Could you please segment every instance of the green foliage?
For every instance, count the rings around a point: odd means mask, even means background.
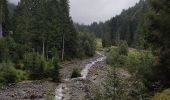
[[[10,37],[11,36],[7,37],[0,39],[0,62],[4,62],[3,61],[7,62],[9,60],[15,62],[13,63],[17,63],[17,61],[23,58],[24,51],[21,50],[23,50],[23,46],[20,45],[15,43],[15,41]]]
[[[102,39],[98,38],[96,40],[96,48],[98,49],[102,48]]]
[[[128,45],[126,41],[120,41],[119,43],[118,50],[120,55],[122,55],[127,56],[128,54]]]
[[[24,80],[28,80],[29,78],[29,73],[24,70],[16,70],[16,74],[17,80],[15,81],[19,82]]]
[[[16,74],[16,69],[15,69],[13,64],[11,63],[1,63],[0,66],[0,85],[1,83],[4,84],[12,83],[16,82],[17,77]]]
[[[148,29],[151,34],[150,35],[148,38],[148,40],[158,49],[153,50],[155,51],[157,50],[157,57],[158,55],[157,63],[154,68],[154,74],[155,82],[159,82],[161,87],[162,84],[164,86],[162,87],[169,88],[170,84],[169,79],[170,81],[170,55],[170,41],[169,43],[170,35],[170,16],[169,12],[170,6],[169,7],[170,1],[168,0],[161,0],[163,1],[157,0],[151,0],[152,10],[150,13],[149,20],[149,24],[150,22]]]
[[[80,32],[90,33],[94,33],[97,38],[102,38],[104,33],[107,33],[109,31],[108,22],[102,23],[104,22],[98,22],[100,23],[94,22],[93,23],[89,25],[85,25],[81,24],[81,25],[77,23],[76,22],[76,26]]]
[[[113,50],[115,49],[112,49],[107,56],[106,62],[108,63],[106,64],[109,64],[115,67],[121,67],[126,64],[127,57],[123,55],[121,55],[119,54],[117,49]]]
[[[111,49],[109,53],[108,52],[106,60],[107,64],[113,65],[114,63],[115,65],[116,60],[118,56],[118,54],[117,49]]]
[[[119,43],[119,44],[118,48],[112,48],[111,50],[107,55],[107,57],[106,62],[111,65],[115,67],[119,67],[125,65],[127,61],[128,50],[128,46],[126,42],[122,41]]]
[[[80,56],[79,54],[80,58],[82,54],[84,57],[84,55],[87,56],[93,56],[95,54],[96,46],[95,36],[93,34],[87,33],[80,33],[79,36],[80,40],[79,44],[80,48],[79,50]]]
[[[113,66],[112,66],[107,70],[106,74],[107,73],[105,78],[101,85],[100,84],[100,89],[98,86],[97,88],[95,92],[96,92],[95,98],[93,99],[98,100],[130,100],[138,100],[143,98],[144,100],[145,95],[143,95],[146,91],[145,92],[145,87],[144,85],[139,78],[136,77],[129,74],[128,72],[121,68],[113,68]]]
[[[14,32],[13,37],[15,41],[19,44],[24,46],[23,51],[26,52],[31,52],[34,50],[40,53],[40,54],[43,53],[45,58],[49,59],[50,54],[53,48],[57,48],[60,57],[61,55],[62,49],[64,48],[64,58],[67,59],[71,59],[77,57],[78,53],[78,33],[76,29],[75,29],[72,21],[69,15],[69,7],[68,0],[57,1],[55,0],[46,1],[42,0],[34,1],[36,0],[21,0],[21,1],[17,7],[13,18],[14,27],[13,28]],[[64,43],[64,47],[63,46]]]
[[[110,93],[111,93],[113,97],[113,94],[117,97],[121,98],[123,100],[125,99],[126,100],[123,95],[125,95],[130,99],[134,100],[145,97],[146,96],[150,94],[145,94],[150,87],[152,87],[153,83],[153,66],[155,62],[155,58],[152,53],[153,52],[147,51],[138,50],[134,49],[130,49],[126,57],[125,53],[119,52],[120,44],[118,48],[112,48],[110,52],[107,54],[107,58],[106,60],[107,64],[111,65],[111,69],[113,69],[113,72],[111,73],[117,73],[115,76],[116,78],[110,76],[110,81],[107,80],[106,83],[107,83],[106,86],[106,91],[108,91],[104,96]],[[122,77],[120,77],[120,73],[124,73],[126,72],[122,72],[118,73],[119,70],[118,68],[122,68],[125,70],[126,68],[131,75],[129,79],[126,75],[127,79],[123,79],[123,81],[121,81]],[[116,86],[113,84],[117,84],[113,81],[117,79],[117,81],[120,81],[117,88],[119,88],[119,92],[122,90],[121,95],[115,95],[114,90],[109,89],[112,88],[109,86]],[[125,90],[128,88],[131,88],[127,91]],[[107,96],[104,98],[108,97],[110,96]],[[113,74],[109,74],[111,75]],[[112,83],[109,83],[110,82]],[[132,86],[134,87],[131,87]],[[121,88],[122,86],[122,89]]]
[[[35,52],[31,53],[27,53],[25,56],[24,61],[25,69],[28,70],[29,74],[30,72],[30,79],[42,79],[44,77],[45,73],[45,68],[47,67],[47,63],[42,56]]]
[[[120,100],[124,100],[126,96],[127,99],[127,95],[125,95],[125,83],[123,81],[121,77],[119,77],[116,69],[111,69],[108,75],[104,85],[105,89],[104,96],[105,99],[111,99]]]
[[[58,62],[59,62],[57,53],[54,54],[52,58],[52,62],[51,60],[47,61],[46,61],[44,57],[43,57],[37,53],[35,52],[31,52],[33,53],[28,53],[25,55],[24,62],[25,69],[29,74],[29,78],[34,80],[41,79],[49,78],[56,82],[59,81],[59,67]]]
[[[156,93],[154,96],[154,98],[153,96],[151,100],[169,100],[170,99],[170,95],[169,95],[170,93],[170,89],[168,89],[164,90],[164,91],[160,93]]]
[[[79,69],[78,68],[74,68],[72,72],[71,78],[74,78],[81,77],[81,74]]]
[[[110,37],[113,45],[115,45],[117,41],[122,40],[126,40],[129,46],[134,46],[135,42],[141,37],[144,32],[143,28],[145,20],[145,16],[146,14],[149,10],[150,5],[149,4],[149,0],[139,0],[141,1],[134,6],[126,10],[123,10],[121,14],[114,17],[109,20],[109,22],[108,27],[110,28],[108,32],[110,33],[109,37],[106,38],[106,40],[110,40]],[[107,34],[104,34],[104,36],[107,36]],[[106,23],[108,23],[107,21]]]
[[[2,25],[2,29],[0,29],[0,35],[7,36],[8,35],[9,27],[9,13],[7,5],[7,0],[1,0],[0,3],[0,12],[1,10],[0,15],[0,25]],[[1,32],[2,32],[2,33],[1,34]]]
[[[149,51],[143,51],[131,50],[129,53],[128,57],[128,61],[126,62],[128,62],[126,68],[127,66],[128,71],[135,75],[139,78],[141,79],[141,80],[145,85],[145,86],[149,88],[150,87],[154,84],[152,83],[153,77],[153,68],[155,67],[153,67],[155,63],[155,58],[151,52]]]
[[[112,45],[111,38],[111,37],[109,33],[105,33],[102,38],[102,46],[105,47],[110,47]]]
[[[60,68],[58,63],[59,61],[57,51],[54,51],[54,54],[52,62],[52,66],[50,70],[49,71],[50,76],[54,82],[55,80],[57,83],[60,79],[60,75],[59,70]]]
[[[62,49],[64,49],[64,59],[72,59],[79,56],[79,52],[85,53],[84,46],[82,50],[78,48],[83,44],[79,45],[80,37],[78,37],[78,33],[74,26],[69,13],[69,7],[68,0],[57,1],[55,0],[37,0],[39,1],[33,0],[21,0],[15,9],[13,17],[11,17],[11,26],[8,26],[8,14],[7,4],[6,0],[0,0],[0,10],[3,12],[0,12],[0,24],[2,27],[3,34],[7,32],[9,27],[11,34],[4,38],[1,38],[0,43],[0,63],[9,61],[13,62],[17,70],[15,74],[17,78],[16,81],[19,81],[27,79],[39,79],[48,78],[54,81],[59,81],[59,67],[58,63],[60,59]],[[94,38],[87,40],[85,47],[88,47],[88,52],[85,54],[92,56],[95,52],[95,47],[93,41]],[[40,55],[43,54],[43,56]]]

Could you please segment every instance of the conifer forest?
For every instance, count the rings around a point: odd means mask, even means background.
[[[72,14],[72,1],[77,2],[83,1],[87,11],[80,13],[76,12],[76,16],[84,16],[80,18],[82,21],[87,22],[85,16],[91,13],[96,8],[92,9],[89,7],[98,5],[100,1],[105,2],[106,0],[92,1],[86,0],[87,5],[84,0],[74,1],[76,0],[0,0],[0,100],[170,100],[170,0],[136,0],[133,6],[129,6],[124,9],[121,9],[121,13],[114,14],[106,20],[102,20],[98,21],[94,20],[89,24],[83,23],[76,21]],[[117,10],[115,9],[108,9],[106,3],[100,3],[103,6],[101,11],[98,10],[94,13],[98,13]],[[113,0],[113,6],[119,5],[119,1]],[[76,11],[83,9],[83,5],[79,4]],[[123,2],[129,2],[132,0],[119,0]]]

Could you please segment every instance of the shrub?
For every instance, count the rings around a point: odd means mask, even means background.
[[[127,56],[121,55],[119,54],[118,49],[112,48],[110,52],[108,53],[107,58],[106,60],[107,64],[112,65],[114,67],[121,67],[126,64],[127,60]]]
[[[29,78],[29,75],[26,71],[22,70],[17,70],[16,72],[17,82],[21,81],[26,80]]]
[[[53,67],[51,69],[51,76],[52,80],[58,82],[60,80],[59,75],[60,77],[59,68],[58,61],[54,59],[53,63]]]
[[[79,46],[80,44],[79,51],[79,55],[78,55],[80,58],[80,55],[93,56],[95,54],[96,46],[95,35],[91,33],[92,34],[88,33],[81,33],[79,34],[80,40]]]
[[[141,51],[131,51],[128,56],[128,63],[127,65],[128,69],[131,73],[135,73],[136,71],[136,73],[144,78],[145,78],[149,77],[152,73],[152,68],[154,64],[154,61],[155,57],[151,54],[153,53]]]
[[[35,52],[31,52],[33,53],[29,53],[25,54],[24,62],[25,70],[28,72],[30,80],[31,79],[36,80],[48,78],[53,80],[54,81],[59,81],[59,67],[58,63],[59,61],[58,57],[57,52],[54,52],[52,53],[53,55],[52,59],[49,59],[47,62],[44,57],[43,57],[39,54]],[[21,72],[18,74],[25,74],[26,76],[26,73]],[[19,78],[24,78],[24,79],[27,77],[21,77]]]
[[[37,53],[35,52],[31,52],[33,53],[27,53],[25,56],[24,61],[25,69],[29,72],[30,76],[30,79],[36,79],[34,80],[38,79],[41,79],[45,77],[45,71],[44,73],[46,66],[47,68],[47,63],[43,57]]]
[[[120,41],[118,46],[118,50],[120,55],[124,55],[127,56],[128,54],[128,45],[126,41]]]
[[[167,89],[165,90],[161,93],[156,93],[155,96],[150,100],[170,100],[170,89]]]
[[[16,69],[15,69],[13,64],[11,63],[1,63],[0,66],[0,82],[2,82],[4,84],[12,83],[16,82],[17,77],[16,74]]]
[[[52,67],[50,67],[49,73],[50,71],[50,76],[54,82],[55,80],[57,83],[60,79],[59,77],[60,75],[59,71],[60,67],[58,63],[59,61],[59,60],[58,56],[57,51],[54,51],[54,55],[52,61]]]
[[[81,77],[81,74],[79,69],[78,68],[74,68],[72,73],[71,78],[74,78]]]
[[[111,49],[109,53],[108,52],[106,60],[107,64],[113,65],[114,63],[115,65],[116,60],[118,56],[118,54],[117,49]]]

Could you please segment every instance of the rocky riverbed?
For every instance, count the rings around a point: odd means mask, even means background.
[[[75,60],[67,64],[63,64],[60,72],[62,78],[61,79],[61,83],[54,83],[46,81],[30,81],[14,84],[13,84],[9,86],[3,88],[5,89],[0,90],[0,100],[17,100],[15,99],[24,100],[34,99],[37,100],[81,100],[85,99],[85,100],[93,98],[92,90],[92,86],[100,81],[102,76],[99,73],[100,70],[103,70],[105,63],[105,61],[104,60],[96,62],[88,69],[89,71],[86,76],[86,79],[82,78],[71,79],[70,77],[73,69],[76,68],[83,70],[86,66],[87,64],[92,63],[103,56],[104,54],[104,52],[99,52],[101,53],[96,53],[96,55],[94,57],[85,59],[83,60]]]
[[[100,78],[98,78],[99,74],[99,71],[103,69],[105,65],[105,59],[104,52],[97,52],[95,56],[92,58],[80,61],[81,62],[77,62],[76,66],[73,65],[76,65],[72,63],[72,64],[65,65],[63,69],[62,69],[63,81],[56,89],[56,93],[55,100],[83,100],[92,99],[94,95],[93,94],[93,85],[94,87],[96,82],[97,83],[101,80],[101,76]],[[77,68],[81,70],[82,77],[71,79],[70,76],[73,69],[73,68]],[[93,79],[95,77],[98,79]],[[98,72],[98,76],[97,74]]]
[[[54,91],[53,93],[55,86],[56,88],[56,83],[54,83],[46,81],[29,81],[20,83],[14,84],[12,84],[8,86],[3,88],[0,92],[0,100],[27,100],[31,99],[42,100],[51,100],[54,96]]]

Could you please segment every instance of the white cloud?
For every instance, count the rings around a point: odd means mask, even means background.
[[[93,21],[97,21],[97,22],[101,21],[105,21],[118,14],[120,14],[123,9],[126,9],[136,4],[139,0],[70,0],[70,4],[71,8],[70,11],[71,11],[70,13],[74,21],[81,23],[88,24],[92,23]]]
[[[70,0],[70,13],[74,21],[80,23],[89,24],[95,21],[99,22],[100,21],[105,21],[118,14],[120,14],[123,9],[126,9],[136,4],[140,0]],[[9,0],[9,1],[15,3],[16,5],[19,0]]]

